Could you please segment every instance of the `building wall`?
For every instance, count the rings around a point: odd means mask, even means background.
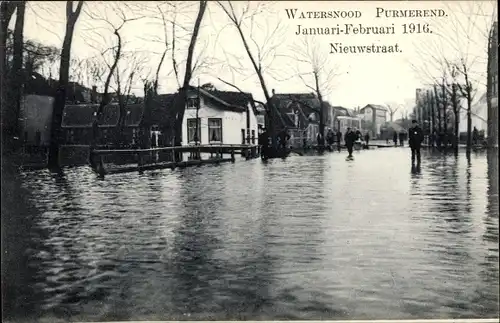
[[[499,121],[498,112],[498,24],[499,23],[495,22],[490,36],[490,48],[488,52],[488,67],[491,77],[492,78],[488,80],[490,84],[488,84],[489,88],[491,91],[491,98],[490,100],[491,106],[488,112],[488,120],[489,126],[488,137],[489,144],[494,147],[498,147],[498,119]]]
[[[250,125],[250,130],[248,134],[246,130],[247,126],[246,112],[237,112],[224,110],[215,107],[210,104],[206,103],[202,96],[198,116],[200,120],[200,144],[209,144],[209,131],[208,118],[218,118],[222,119],[222,144],[242,144],[242,130],[245,130],[245,137],[252,137],[252,129],[254,136],[254,142],[257,143],[258,133],[258,124],[257,119],[251,107],[249,107]],[[192,143],[188,143],[188,119],[192,119],[196,118],[196,108],[186,108],[183,120],[182,133],[182,145],[194,144]]]
[[[487,120],[487,106],[486,97],[484,96],[483,98],[472,105],[472,115],[471,113],[472,129],[476,127],[479,131],[484,130],[486,134],[488,125]],[[462,100],[462,105],[464,108],[460,110],[459,132],[467,132],[467,104],[466,100]]]
[[[26,142],[31,145],[37,144],[36,135],[38,130],[40,133],[40,145],[44,146],[49,144],[50,140],[51,123],[54,98],[49,96],[31,95],[26,95],[21,102],[21,108],[20,117],[21,115],[20,125],[25,138]]]

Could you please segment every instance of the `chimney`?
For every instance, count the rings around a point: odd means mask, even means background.
[[[275,89],[272,89],[272,94],[274,97],[275,93]]]
[[[94,86],[92,86],[91,94],[90,95],[90,99],[91,103],[97,103],[97,88],[94,84]]]

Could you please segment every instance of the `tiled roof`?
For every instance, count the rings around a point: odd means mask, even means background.
[[[99,117],[98,120],[98,124],[100,127],[115,126],[118,124],[120,112],[119,110],[119,106],[115,104],[109,104],[105,106],[104,107],[102,113]]]

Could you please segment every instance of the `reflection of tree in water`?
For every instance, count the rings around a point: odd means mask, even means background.
[[[331,296],[326,293],[321,284],[322,278],[314,274],[323,271],[324,261],[322,251],[324,247],[325,219],[330,215],[328,206],[332,197],[328,188],[330,183],[326,183],[325,174],[328,163],[326,158],[319,157],[311,164],[309,160],[302,160],[304,164],[293,164],[288,167],[281,165],[269,165],[265,167],[266,188],[263,192],[264,196],[260,211],[266,221],[267,233],[266,243],[267,257],[272,268],[267,269],[269,279],[273,280],[273,288],[269,290],[268,300],[265,313],[261,319],[303,319],[305,314],[308,319],[331,319],[340,317],[346,314],[332,307],[333,302]],[[280,180],[285,176],[285,172],[297,177],[284,181]]]
[[[1,207],[2,229],[2,313],[3,319],[21,320],[31,318],[39,317],[41,310],[39,305],[43,298],[38,289],[34,287],[37,282],[35,278],[40,261],[36,263],[29,259],[36,253],[42,252],[47,255],[51,255],[51,250],[41,245],[42,241],[46,239],[47,233],[36,226],[36,219],[41,213],[32,203],[33,196],[31,192],[21,186],[21,179],[15,174],[15,170],[3,167],[10,164],[6,161],[2,168],[2,203]]]
[[[175,234],[174,240],[172,266],[173,272],[171,294],[174,315],[193,316],[219,312],[213,307],[214,301],[214,291],[211,283],[220,279],[220,265],[213,256],[219,244],[218,239],[210,233],[209,227],[217,227],[218,223],[214,222],[213,206],[217,201],[208,201],[203,198],[208,189],[215,189],[206,186],[206,182],[211,182],[196,174],[191,174],[189,170],[185,170],[180,184],[181,188],[180,196],[184,213],[180,217],[180,223]]]
[[[488,178],[487,201],[487,213],[485,217],[485,231],[483,235],[484,243],[488,246],[484,262],[480,263],[481,268],[480,275],[488,287],[492,285],[492,289],[485,290],[481,289],[477,291],[478,297],[482,299],[482,303],[485,303],[485,312],[497,315],[499,309],[498,304],[500,296],[498,288],[499,282],[499,251],[498,247],[499,239],[499,228],[498,216],[499,212],[498,189],[498,151],[489,151],[487,155],[488,165],[488,169],[487,174]]]

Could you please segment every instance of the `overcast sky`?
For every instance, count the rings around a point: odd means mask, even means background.
[[[333,104],[352,108],[370,103],[379,104],[392,103],[411,104],[415,99],[415,89],[431,81],[432,76],[438,75],[432,56],[445,56],[451,59],[466,58],[480,92],[484,92],[487,33],[492,17],[497,10],[495,1],[443,2],[439,1],[381,2],[340,2],[314,1],[302,2],[282,1],[269,5],[251,20],[245,21],[244,32],[249,36],[251,24],[255,41],[260,46],[266,42],[266,47],[275,49],[272,55],[265,60],[265,67],[270,61],[272,67],[265,75],[269,90],[274,89],[278,92],[312,92],[304,83],[314,86],[311,78],[306,74],[303,80],[296,76],[298,71],[302,73],[311,71],[306,63],[298,63],[294,56],[298,50],[292,48],[303,42],[303,36],[295,35],[299,24],[303,27],[336,27],[338,23],[343,30],[344,24],[370,26],[395,26],[396,35],[321,35],[308,39],[317,43],[316,55],[326,60],[319,73],[322,78],[334,74],[324,86],[325,97]],[[142,18],[127,23],[122,30],[127,55],[136,50],[146,68],[142,72],[143,76],[156,69],[164,45],[153,39],[163,39],[164,31],[156,5],[161,2],[129,2],[133,6],[126,8],[118,2],[114,4],[94,2],[87,2],[78,23],[72,50],[72,56],[82,58],[98,55],[98,51],[109,47],[115,40],[108,24],[94,18],[105,18],[116,25],[121,22],[112,6],[121,6],[127,17],[138,17]],[[263,100],[263,93],[240,38],[220,7],[214,2],[209,2],[195,56],[207,64],[196,71],[192,84],[212,82],[219,89],[234,90],[218,80],[218,76]],[[30,2],[28,8],[25,27],[25,37],[39,40],[44,43],[60,47],[64,33],[64,22],[65,2]],[[187,46],[186,36],[192,28],[197,13],[198,3],[178,3],[179,8],[176,17],[178,38],[176,56],[182,66]],[[330,54],[330,43],[341,43],[345,45],[398,45],[402,52],[389,54]],[[288,19],[286,8],[300,11],[359,10],[362,17],[355,19]],[[377,8],[390,9],[444,9],[448,17],[441,18],[376,18]],[[172,72],[171,52],[169,52],[160,74],[160,93],[174,92],[178,87]],[[429,24],[433,34],[401,34],[404,23]],[[167,19],[173,20],[173,11],[169,5],[163,5]],[[279,21],[282,27],[271,39],[265,40]],[[134,93],[142,95],[142,83],[138,79],[134,86]],[[121,68],[125,70],[131,63],[129,58],[122,60]],[[244,2],[235,2],[234,6],[240,12]],[[251,4],[251,11],[260,5],[255,2]],[[427,67],[415,71],[412,65]],[[254,42],[250,41],[253,52],[257,54]],[[171,39],[171,28],[166,32]],[[241,66],[237,71],[230,67]],[[472,11],[474,15],[463,15]]]

